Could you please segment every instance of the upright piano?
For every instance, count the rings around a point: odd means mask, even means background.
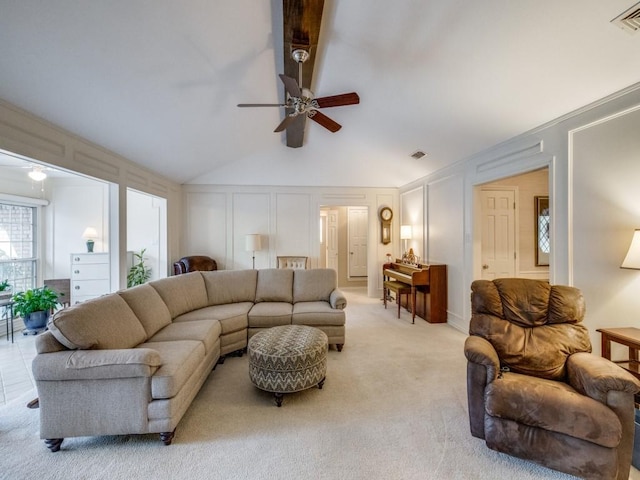
[[[396,258],[396,262],[383,264],[383,281],[391,279],[401,282],[411,287],[411,298],[407,301],[408,305],[402,305],[406,307],[413,305],[412,316],[417,315],[430,323],[446,323],[447,319],[447,273],[445,264],[424,264],[412,265],[404,263]]]

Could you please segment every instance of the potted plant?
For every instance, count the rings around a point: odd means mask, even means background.
[[[150,279],[151,275],[151,268],[146,266],[144,263],[144,254],[147,249],[142,249],[139,253],[133,252],[134,257],[139,261],[131,267],[127,276],[127,288],[142,284],[146,282]]]
[[[5,281],[0,282],[0,301],[7,300],[10,296],[11,298],[11,286],[8,282],[8,279],[3,280]]]
[[[14,295],[12,299],[14,304],[13,308],[15,314],[22,317],[26,328],[31,333],[37,333],[45,328],[51,312],[55,307],[59,305],[58,298],[58,293],[45,286],[38,288],[30,289],[23,292],[19,292]]]

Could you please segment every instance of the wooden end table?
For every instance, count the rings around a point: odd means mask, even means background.
[[[640,343],[640,329],[633,327],[626,327],[624,328],[607,328],[597,329],[596,331],[601,333],[601,339],[602,343],[601,348],[603,357],[612,361],[620,366],[640,380],[640,363],[639,359]],[[629,351],[628,359],[622,360],[611,360],[611,342],[627,346]]]

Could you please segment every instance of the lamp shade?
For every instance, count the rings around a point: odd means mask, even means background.
[[[400,236],[401,240],[405,240],[413,238],[412,237],[412,229],[411,225],[402,225],[401,227]]]
[[[247,234],[245,238],[245,247],[246,251],[261,251],[261,234]]]
[[[84,231],[82,235],[82,238],[87,239],[94,239],[98,237],[97,230],[93,227],[87,227]]]
[[[640,269],[640,229],[636,229],[632,238],[632,240],[625,258],[621,265],[621,268],[634,269]]]

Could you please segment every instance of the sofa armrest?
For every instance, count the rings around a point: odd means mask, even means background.
[[[334,289],[330,295],[330,303],[332,308],[337,309],[343,309],[347,306],[347,302],[346,298],[343,293],[338,289]]]
[[[606,404],[608,403],[607,397],[610,392],[614,391],[628,393],[632,395],[640,391],[640,381],[628,372],[609,360],[590,353],[580,352],[569,356],[567,362],[567,380],[570,385],[581,393]]]
[[[36,355],[32,364],[34,379],[42,381],[74,380],[89,379],[93,380],[102,379],[142,377],[151,377],[162,364],[159,353],[155,350],[147,348],[139,348],[138,349],[82,350],[63,351]]]

